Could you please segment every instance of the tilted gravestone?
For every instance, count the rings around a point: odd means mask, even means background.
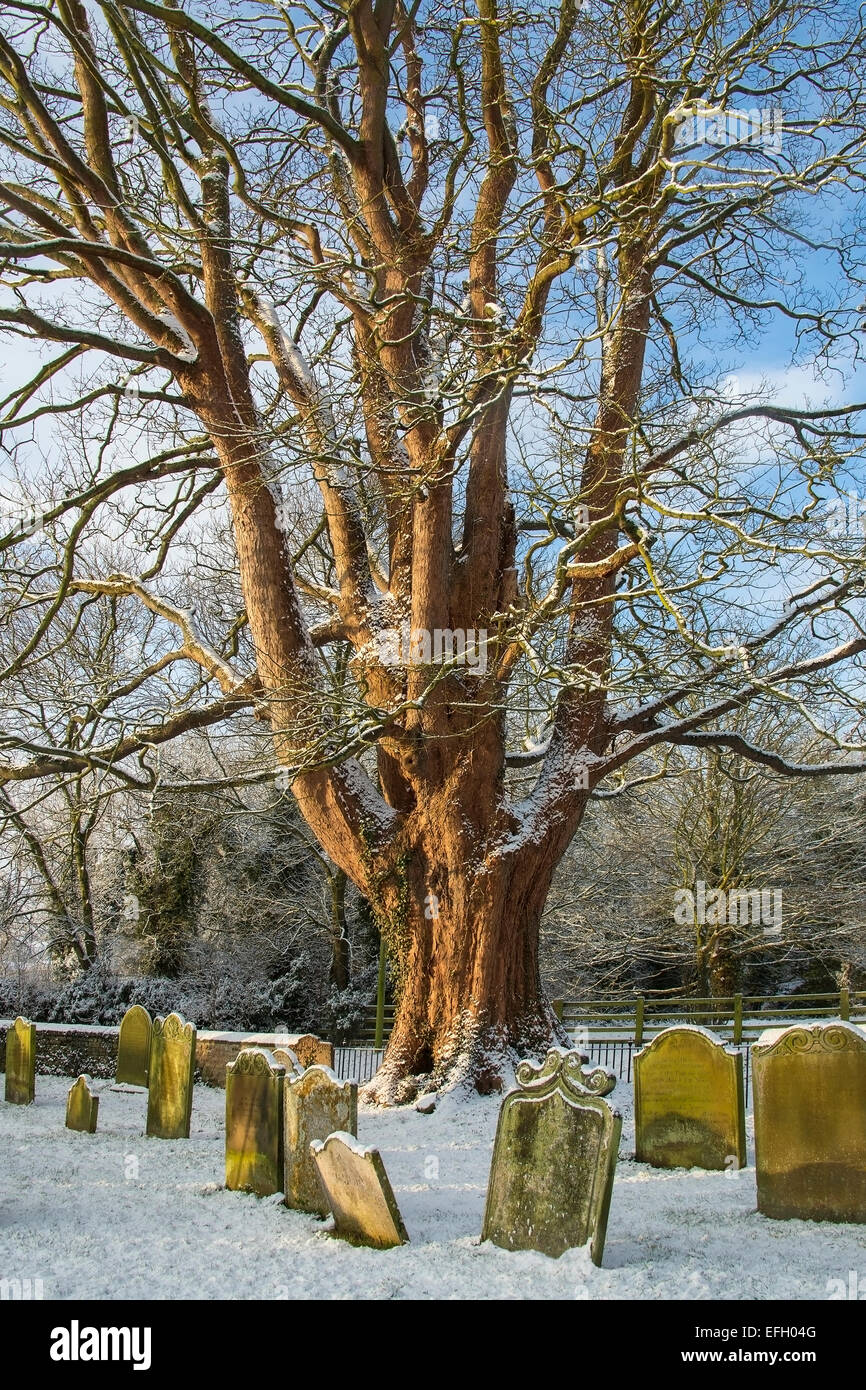
[[[312,1141],[323,1141],[336,1131],[357,1135],[357,1083],[350,1081],[341,1081],[329,1067],[313,1065],[297,1076],[288,1076],[285,1083],[284,1112],[285,1135],[284,1154],[285,1171],[283,1189],[287,1206],[325,1216],[331,1211],[319,1181],[318,1168],[311,1155],[310,1146]]]
[[[764,1031],[752,1049],[752,1061],[758,1210],[770,1217],[866,1223],[866,1032],[846,1022],[800,1025]]]
[[[93,1094],[91,1077],[83,1073],[68,1091],[66,1113],[66,1128],[75,1131],[92,1134],[96,1132],[99,1106],[99,1097]]]
[[[243,1049],[234,1062],[227,1065],[226,1086],[226,1188],[267,1196],[282,1190],[283,1176],[283,1095],[286,1072],[264,1048]]]
[[[133,1005],[125,1014],[119,1029],[117,1066],[115,1079],[117,1083],[143,1087],[148,1086],[148,1073],[152,1032],[152,1020],[148,1011],[140,1005]]]
[[[664,1029],[635,1058],[634,1085],[635,1093],[636,1159],[661,1168],[701,1168],[711,1170],[729,1170],[734,1160],[738,1169],[746,1164],[745,1114],[742,1057],[705,1029],[686,1025]]]
[[[5,1100],[13,1104],[31,1104],[35,1099],[36,1028],[34,1024],[18,1016],[8,1031],[6,1037],[5,1072]]]
[[[287,1047],[278,1047],[271,1049],[271,1053],[277,1063],[285,1068],[287,1076],[300,1076],[304,1069],[294,1051]]]
[[[153,1023],[149,1068],[147,1120],[146,1133],[150,1136],[171,1139],[189,1138],[195,1066],[196,1028],[192,1023],[187,1023],[175,1012],[164,1019],[158,1017]]]
[[[335,1234],[353,1243],[384,1249],[406,1243],[409,1239],[393,1191],[378,1150],[360,1145],[353,1134],[339,1132],[330,1135],[325,1141],[314,1141],[310,1147],[335,1222]]]
[[[601,1068],[586,1073],[582,1053],[552,1047],[541,1066],[525,1060],[516,1068],[517,1087],[505,1096],[500,1112],[489,1179],[482,1238],[509,1250],[533,1249],[557,1258],[567,1249],[591,1242],[591,1257],[600,1266],[621,1129],[620,1115],[601,1098],[615,1087],[615,1075]]]

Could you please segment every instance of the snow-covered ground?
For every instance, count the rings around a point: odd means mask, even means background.
[[[735,1174],[656,1170],[633,1162],[632,1088],[620,1082],[611,1098],[624,1116],[622,1149],[613,1194],[603,1269],[594,1268],[585,1249],[567,1252],[557,1261],[533,1252],[507,1252],[478,1241],[499,1098],[443,1097],[436,1112],[360,1110],[359,1138],[380,1148],[411,1238],[411,1245],[388,1251],[356,1249],[328,1235],[328,1224],[285,1208],[278,1195],[265,1200],[224,1190],[223,1091],[196,1086],[190,1141],[165,1141],[143,1137],[146,1094],[113,1090],[108,1082],[95,1083],[100,1096],[99,1131],[94,1137],[65,1131],[66,1079],[39,1076],[35,1105],[19,1108],[0,1101],[0,1279],[41,1279],[45,1299],[357,1298],[621,1298],[824,1299],[855,1270],[860,1288],[866,1287],[866,1227],[770,1220],[756,1213],[754,1166]]]

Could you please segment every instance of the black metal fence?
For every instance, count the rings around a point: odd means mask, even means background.
[[[367,1046],[335,1047],[335,1070],[342,1079],[355,1081],[360,1085],[372,1079],[378,1069],[385,1050]]]
[[[604,1039],[592,1041],[582,1046],[590,1059],[590,1065],[604,1067],[614,1072],[619,1079],[631,1083],[632,1077],[634,1055],[641,1050],[643,1044],[638,1045],[633,1039]],[[750,1073],[751,1051],[750,1045],[746,1042],[737,1045],[729,1046],[731,1051],[739,1052],[744,1058],[743,1068],[745,1100],[747,1106],[750,1098]]]
[[[642,1048],[632,1039],[600,1039],[581,1045],[589,1056],[591,1065],[604,1067],[614,1072],[618,1079],[631,1083],[634,1054]],[[342,1078],[356,1081],[360,1086],[373,1078],[382,1060],[384,1050],[367,1046],[335,1047],[335,1069]],[[732,1050],[740,1051],[744,1058],[744,1074],[745,1098],[747,1105],[750,1097],[750,1046],[746,1043],[733,1046]]]

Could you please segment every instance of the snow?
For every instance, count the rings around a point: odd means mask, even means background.
[[[198,351],[190,335],[177,317],[168,310],[157,313],[157,318],[180,340],[182,347],[173,351],[175,357],[182,361],[189,363],[195,363],[198,359]]]
[[[24,1108],[0,1102],[0,1273],[4,1278],[42,1278],[45,1299],[356,1299],[443,1298],[692,1299],[822,1299],[854,1270],[866,1279],[866,1230],[858,1226],[771,1220],[756,1213],[754,1166],[735,1174],[655,1170],[633,1161],[632,1088],[620,1082],[610,1099],[624,1115],[623,1140],[612,1200],[603,1268],[594,1268],[585,1249],[569,1251],[556,1261],[535,1252],[507,1252],[479,1241],[489,1163],[500,1099],[441,1094],[435,1114],[420,1115],[410,1106],[391,1111],[359,1109],[359,1143],[379,1147],[412,1242],[388,1251],[357,1249],[328,1235],[328,1223],[284,1208],[278,1196],[263,1199],[224,1190],[224,1094],[204,1086],[196,1086],[190,1141],[167,1141],[143,1138],[147,1093],[115,1090],[109,1083],[96,1083],[100,1096],[99,1130],[93,1137],[64,1129],[68,1079],[38,1076],[35,1104]]]

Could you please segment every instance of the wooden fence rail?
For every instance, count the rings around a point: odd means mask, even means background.
[[[782,995],[736,995],[710,998],[656,998],[640,996],[630,1000],[560,999],[552,1001],[553,1009],[569,1033],[591,1039],[630,1039],[639,1045],[665,1027],[678,1023],[690,1023],[704,1026],[735,1043],[754,1040],[765,1028],[809,1020],[839,1018],[857,1023],[866,1023],[866,992],[843,989],[833,993]],[[362,1046],[382,1046],[390,1034],[396,1010],[396,1005],[386,1003],[378,1020],[376,1005],[369,1005],[355,1041]]]

